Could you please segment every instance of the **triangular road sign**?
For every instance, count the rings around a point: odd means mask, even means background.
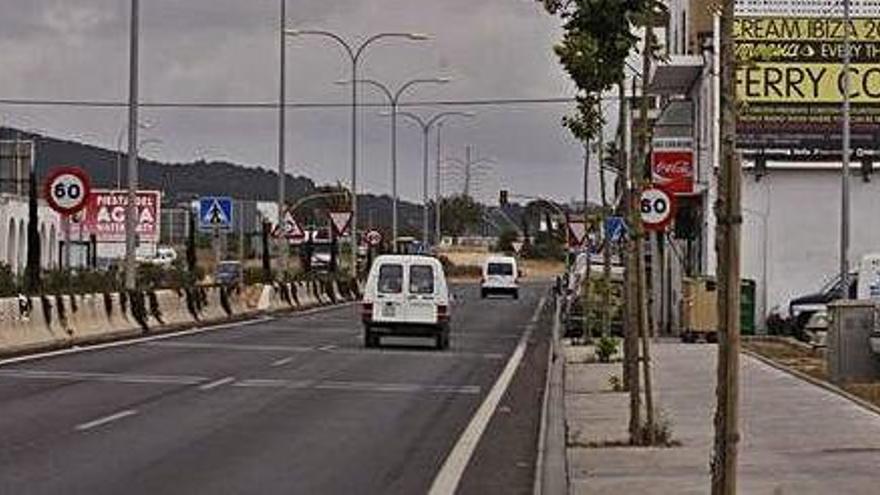
[[[350,226],[352,214],[349,210],[344,212],[330,212],[329,215],[336,232],[338,236],[343,236],[347,234]]]
[[[519,241],[515,241],[511,243],[511,244],[515,253],[519,255],[521,251],[524,244],[523,242]]]
[[[569,219],[568,224],[570,238],[569,239],[571,247],[582,247],[587,236],[587,230],[585,222],[581,220],[573,220]]]
[[[305,238],[305,234],[301,227],[298,224],[293,216],[290,212],[286,212],[283,219],[282,232],[284,237],[292,241],[300,241]]]

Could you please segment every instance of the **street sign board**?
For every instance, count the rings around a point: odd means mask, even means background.
[[[628,230],[626,223],[623,217],[619,216],[612,216],[607,218],[605,225],[605,234],[611,242],[621,242],[626,237]]]
[[[90,195],[90,183],[89,178],[83,170],[75,167],[60,167],[52,170],[47,177],[45,183],[45,197],[50,207],[57,212],[66,215],[71,215],[85,208]]]
[[[233,201],[230,197],[208,196],[199,198],[199,229],[203,231],[230,231],[233,227]]]
[[[381,244],[382,240],[382,234],[377,230],[370,230],[364,234],[364,238],[367,244],[371,246],[375,247]]]
[[[659,231],[664,230],[672,220],[674,216],[674,197],[670,194],[662,189],[658,188],[647,188],[642,191],[640,199],[640,212],[643,225],[646,229]]]
[[[302,242],[305,238],[305,233],[296,220],[291,212],[287,210],[283,217],[283,223],[281,227],[281,235],[285,238],[292,244],[297,244]]]
[[[587,238],[587,226],[583,219],[575,219],[569,218],[567,222],[569,231],[569,247],[576,248],[584,247],[584,243]]]
[[[343,211],[339,212],[330,212],[329,215],[337,235],[342,236],[346,235],[348,233],[352,217],[352,212],[348,211]]]
[[[92,190],[88,200],[82,225],[83,231],[88,234],[95,235],[99,242],[125,242],[125,224],[126,210],[128,203],[128,192],[123,190]],[[159,191],[149,191],[143,190],[137,192],[137,198],[136,202],[138,217],[136,232],[141,243],[158,243],[160,233],[161,195]]]

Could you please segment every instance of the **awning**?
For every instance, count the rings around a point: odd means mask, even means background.
[[[649,91],[652,94],[665,96],[680,95],[687,95],[691,90],[703,71],[704,63],[702,57],[689,55],[673,55],[666,61],[659,62],[652,75]]]

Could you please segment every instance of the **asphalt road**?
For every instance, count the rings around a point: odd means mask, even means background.
[[[429,347],[432,341],[385,339],[383,349],[365,350],[354,306],[230,326],[223,329],[0,366],[0,493],[33,494],[305,493],[312,494],[426,493],[448,455],[512,355],[546,290],[536,285],[523,288],[519,302],[507,299],[479,300],[476,286],[456,287],[459,295],[455,309],[450,350],[442,353]]]

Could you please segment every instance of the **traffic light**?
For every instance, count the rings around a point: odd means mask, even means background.
[[[506,190],[500,190],[499,199],[499,203],[501,207],[504,207],[508,205],[508,191]]]

